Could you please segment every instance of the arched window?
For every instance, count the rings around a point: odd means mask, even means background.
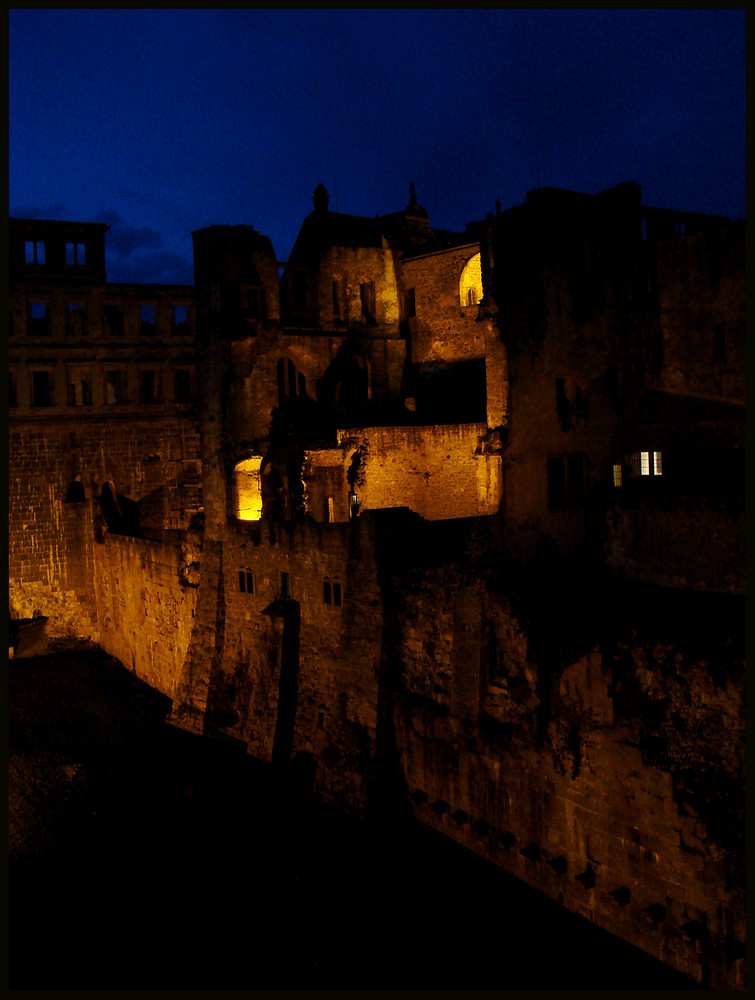
[[[481,255],[477,252],[467,263],[462,272],[459,283],[460,303],[462,307],[477,305],[482,298]]]
[[[306,377],[302,372],[298,371],[290,358],[280,358],[277,363],[277,373],[279,400],[279,405],[283,406],[284,400],[298,397],[302,399],[306,397]]]

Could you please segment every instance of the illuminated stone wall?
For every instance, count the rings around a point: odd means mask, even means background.
[[[485,357],[485,329],[476,322],[479,310],[476,305],[461,304],[460,281],[469,260],[479,254],[479,244],[472,244],[419,257],[410,258],[401,262],[401,279],[405,289],[414,289],[415,316],[407,321],[412,345],[412,363],[419,365],[438,361],[455,362]]]
[[[358,464],[355,491],[360,502],[360,509],[371,510],[395,507],[407,507],[429,520],[492,515],[498,512],[501,497],[500,456],[483,453],[482,443],[488,431],[484,423],[425,427],[378,427],[353,429],[338,432],[339,442],[344,451],[346,468],[350,469],[356,457]]]
[[[48,628],[51,635],[93,627],[85,611],[78,627],[75,595],[76,555],[81,547],[77,525],[67,508],[77,508],[79,503],[65,503],[72,483],[79,477],[88,512],[87,538],[93,532],[92,519],[100,516],[95,502],[105,482],[112,482],[117,493],[144,504],[146,526],[186,527],[197,506],[199,442],[196,426],[186,418],[166,416],[159,421],[142,419],[72,421],[12,421],[9,437],[9,600],[18,617],[30,617],[35,609],[50,617]]]
[[[171,698],[176,698],[181,670],[186,658],[193,631],[197,594],[198,553],[192,550],[187,536],[180,532],[165,532],[162,539],[133,538],[106,533],[95,548],[97,605],[100,630],[99,644],[149,685]]]

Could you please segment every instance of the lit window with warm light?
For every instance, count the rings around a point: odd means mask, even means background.
[[[481,255],[477,252],[467,263],[462,272],[459,283],[460,304],[464,307],[478,304],[482,298]]]
[[[262,497],[260,471],[263,456],[254,456],[237,464],[234,470],[235,497],[236,519],[241,520],[260,520],[262,515]]]

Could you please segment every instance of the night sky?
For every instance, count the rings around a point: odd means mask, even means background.
[[[107,237],[109,281],[193,282],[191,231],[212,224],[250,224],[271,238],[279,261],[285,261],[319,181],[331,191],[330,209],[361,215],[386,214],[407,205],[411,181],[434,226],[461,230],[467,222],[521,202],[530,188],[547,185],[594,193],[631,178],[642,185],[644,204],[742,217],[745,213],[745,13],[744,9],[628,10],[400,10],[28,10],[10,10],[10,144],[9,207],[11,216],[103,221],[113,227]]]

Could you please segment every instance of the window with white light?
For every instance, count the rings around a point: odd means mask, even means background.
[[[640,476],[662,476],[662,453],[659,451],[641,451],[640,456]]]

